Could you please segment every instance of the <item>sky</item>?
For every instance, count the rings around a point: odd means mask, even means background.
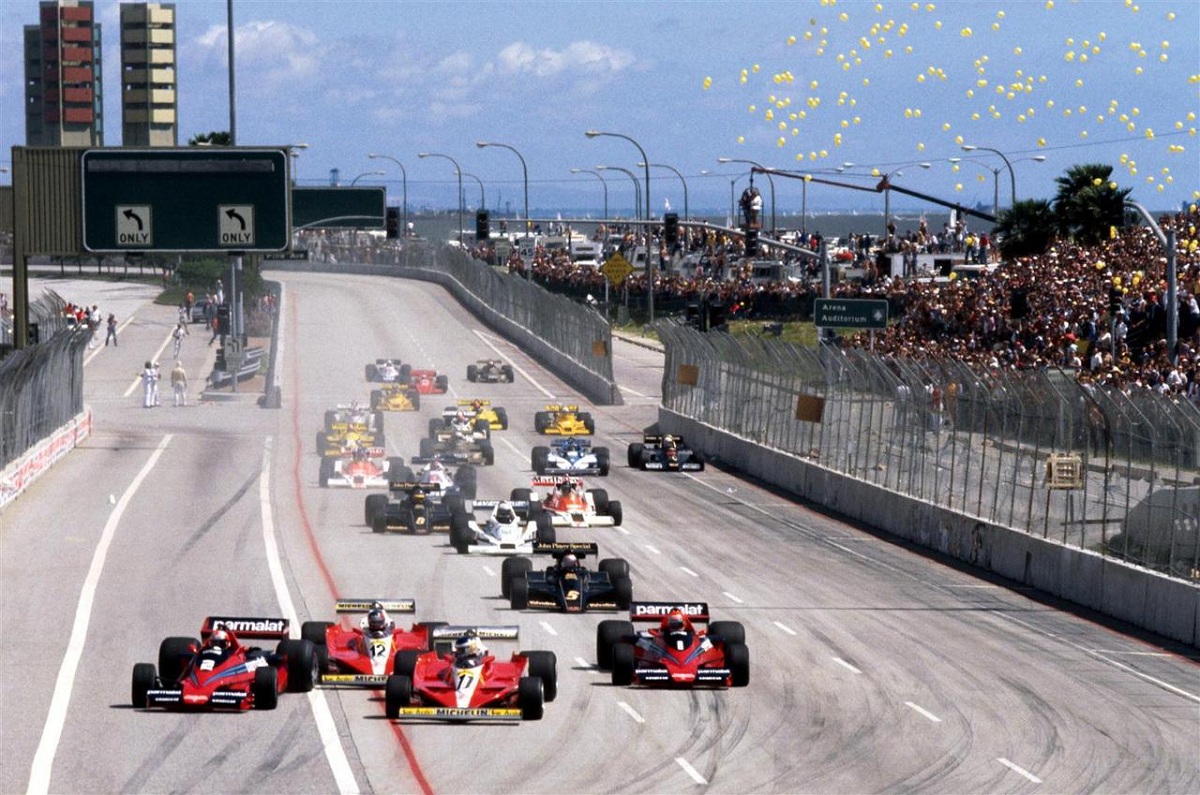
[[[888,173],[892,183],[970,206],[1054,197],[1056,179],[1076,164],[1112,165],[1114,182],[1147,207],[1167,210],[1200,199],[1200,6],[1195,0],[951,0],[934,3],[809,0],[738,2],[421,2],[417,0],[234,0],[237,144],[247,145],[309,144],[295,159],[294,176],[302,186],[329,185],[335,168],[342,184],[387,185],[390,204],[399,204],[405,189],[398,166],[366,155],[382,153],[404,164],[410,209],[457,207],[457,173],[448,156],[462,169],[464,205],[472,212],[483,201],[492,212],[519,214],[524,204],[521,162],[510,149],[475,146],[481,140],[515,147],[527,164],[531,207],[600,215],[606,188],[610,214],[633,215],[635,180],[643,197],[641,154],[632,142],[611,136],[587,138],[587,129],[624,134],[641,145],[651,163],[650,206],[655,216],[669,210],[690,213],[728,213],[732,194],[746,188],[748,164],[717,162],[722,156],[854,185],[872,185]],[[180,143],[197,133],[230,129],[225,0],[177,1]],[[10,147],[23,145],[22,26],[37,22],[37,0],[0,0],[0,166],[10,165]],[[881,194],[776,176],[775,203],[780,217],[854,209],[883,211]],[[103,31],[106,145],[120,145],[118,2],[95,0]],[[893,192],[892,211],[921,204]],[[755,177],[769,204],[769,185]]]

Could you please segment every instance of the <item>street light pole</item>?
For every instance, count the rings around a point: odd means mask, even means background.
[[[469,172],[464,172],[462,176],[473,178],[479,185],[481,199],[479,209],[486,210],[486,202],[483,183],[479,177]]]
[[[999,174],[1003,167],[999,167],[993,168],[978,162],[973,159],[967,159],[952,157],[947,160],[953,164],[957,164],[963,162],[970,162],[984,169],[993,173],[993,192],[994,196],[993,201],[993,216],[998,217],[999,213],[998,194],[999,196]],[[1025,161],[1041,162],[1045,162],[1047,158],[1043,154],[1011,161],[1005,160],[1011,170],[1013,163],[1017,163]],[[972,150],[981,147],[971,147]]]
[[[1010,207],[1016,202],[1015,179],[1015,173],[1011,163],[1004,153],[997,149],[981,146],[965,144],[961,146],[962,150],[969,152],[979,150],[992,152],[1000,157],[1004,162],[1009,172],[1010,178],[1011,199],[1010,203]]]
[[[529,187],[528,172],[526,162],[524,158],[518,150],[514,147],[505,143],[480,141],[476,144],[478,148],[495,147],[499,147],[507,149],[513,152],[519,159],[521,163],[523,171],[524,197],[525,235],[528,239],[530,233]],[[527,275],[531,276],[531,271],[527,271]]]
[[[463,200],[462,177],[462,171],[457,161],[451,156],[439,153],[424,152],[418,154],[418,158],[439,157],[449,160],[455,166],[458,184],[458,226],[459,230],[458,235],[460,246],[462,245],[463,231]]]
[[[396,158],[385,155],[372,153],[368,155],[369,159],[385,159],[390,161],[399,167],[402,173],[402,229],[401,236],[406,239],[408,231],[407,214],[407,181],[406,170],[402,163]]]
[[[902,169],[912,166],[918,166],[924,169],[930,169],[932,164],[928,162],[915,162],[905,164],[887,173],[882,175],[881,185],[883,186],[885,197],[885,219],[884,240],[885,249],[890,245],[890,229],[891,225],[890,220],[890,177],[902,175]],[[881,176],[877,168],[873,170],[873,176]]]
[[[594,175],[599,179],[603,186],[604,203],[603,208],[603,218],[607,223],[608,217],[608,196],[607,183],[603,176],[596,171],[586,169],[574,168],[570,168],[571,173],[586,173]]]
[[[776,237],[776,207],[775,188],[770,170],[763,166],[758,162],[746,159],[739,159],[724,157],[720,157],[717,159],[719,163],[737,163],[748,164],[757,168],[768,177],[771,194],[771,229],[772,237]],[[751,172],[751,180],[753,176],[753,172]]]
[[[648,164],[653,167],[665,168],[675,173],[680,178],[683,188],[684,219],[686,220],[690,218],[688,207],[688,188],[686,180],[682,174],[675,168],[667,164],[653,163]],[[638,163],[637,166],[644,166],[644,163]]]
[[[628,169],[621,167],[603,165],[599,165],[595,167],[598,171],[611,170],[616,170],[624,173],[629,176],[633,184],[635,192],[635,218],[642,218],[641,193],[640,186],[636,176]]]
[[[359,179],[369,176],[384,175],[387,173],[383,171],[369,171],[358,174],[352,181],[350,184],[351,188],[357,183]]]
[[[593,130],[589,130],[584,133],[588,138],[603,137],[617,137],[628,141],[634,145],[641,154],[645,180],[645,207],[647,224],[645,231],[648,277],[648,309],[649,323],[654,323],[654,295],[656,270],[653,258],[650,256],[651,224],[649,160],[643,147],[633,138],[625,134]]]

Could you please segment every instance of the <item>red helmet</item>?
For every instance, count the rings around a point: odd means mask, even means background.
[[[686,631],[688,627],[688,621],[685,615],[681,611],[676,609],[669,612],[662,620],[660,627],[663,632],[675,632]]]

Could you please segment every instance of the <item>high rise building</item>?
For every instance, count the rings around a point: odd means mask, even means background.
[[[26,101],[26,146],[103,146],[101,25],[96,23],[92,0],[48,0],[39,4],[39,25],[24,26]]]
[[[124,146],[178,146],[177,104],[175,3],[125,3],[120,6],[121,44],[122,140]]]

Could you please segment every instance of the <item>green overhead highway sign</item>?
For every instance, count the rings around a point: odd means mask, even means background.
[[[288,161],[286,150],[227,147],[150,148],[146,149],[91,149],[82,153],[82,212],[84,249],[96,252],[267,252],[287,249],[291,236]]]
[[[814,304],[814,324],[820,328],[838,328],[883,329],[887,327],[888,313],[888,304],[887,300],[867,299],[835,299],[817,298]]]
[[[294,229],[323,228],[384,229],[386,221],[386,189],[381,186],[367,187],[292,188],[292,221]]]

